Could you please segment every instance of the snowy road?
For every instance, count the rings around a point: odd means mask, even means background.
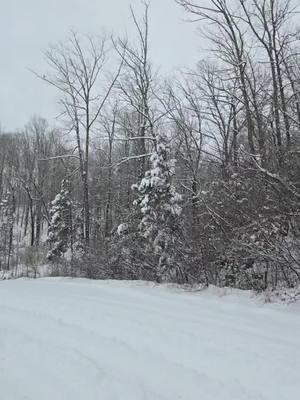
[[[212,290],[196,293],[189,293],[178,290],[137,283],[101,282],[78,280],[44,279],[35,281],[21,280],[0,282],[0,400],[176,400],[300,400],[300,308],[281,305],[265,305],[243,293],[220,297]]]

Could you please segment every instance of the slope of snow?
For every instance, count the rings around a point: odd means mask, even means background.
[[[61,279],[22,280],[0,281],[0,399],[7,400],[203,400],[295,400],[300,398],[300,309],[296,306],[266,305],[241,292],[222,297],[212,290],[190,293],[179,290],[142,283]]]

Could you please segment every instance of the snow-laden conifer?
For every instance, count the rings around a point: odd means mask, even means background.
[[[145,239],[145,252],[149,254],[153,254],[152,259],[155,263],[154,268],[156,269],[155,273],[157,280],[162,280],[175,274],[181,269],[176,259],[176,251],[175,247],[180,233],[181,196],[177,192],[172,182],[175,172],[175,160],[170,158],[171,154],[170,148],[165,137],[157,134],[155,148],[150,159],[150,169],[146,172],[139,185],[134,185],[134,189],[138,192],[138,198],[134,204],[140,209],[141,215],[141,220],[138,227],[140,235]]]
[[[48,238],[47,240],[50,246],[50,249],[47,256],[48,259],[51,260],[63,257],[70,247],[70,240],[72,236],[72,202],[70,188],[70,182],[65,179],[62,182],[60,192],[56,195],[55,199],[51,203],[50,212],[50,225],[48,233]]]

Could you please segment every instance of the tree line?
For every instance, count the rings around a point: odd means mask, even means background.
[[[68,41],[50,47],[43,53],[49,69],[36,77],[57,89],[61,105],[60,128],[52,129],[44,119],[36,116],[19,134],[0,133],[0,269],[12,270],[19,265],[37,265],[46,259],[52,266],[53,273],[94,278],[139,279],[185,283],[199,283],[259,290],[298,285],[300,276],[300,60],[297,9],[290,0],[210,0],[205,5],[195,0],[176,0],[185,15],[198,24],[208,49],[194,68],[174,72],[173,76],[161,78],[150,57],[151,53],[149,5],[145,3],[143,16],[139,17],[130,9],[136,36],[132,39],[86,36],[71,31]]]

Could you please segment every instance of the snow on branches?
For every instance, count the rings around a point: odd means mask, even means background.
[[[63,179],[61,186],[61,191],[56,195],[55,199],[51,202],[50,215],[51,219],[48,234],[48,238],[47,240],[50,246],[50,250],[47,256],[48,260],[54,260],[62,257],[66,254],[70,253],[72,259],[74,255],[74,252],[80,250],[81,238],[81,233],[80,231],[82,223],[82,219],[80,215],[80,211],[75,203],[73,202],[71,194],[71,184],[67,179]]]
[[[174,256],[174,246],[180,230],[180,216],[182,209],[180,205],[181,197],[172,184],[172,179],[175,173],[175,160],[170,158],[170,150],[166,138],[161,135],[157,135],[154,151],[150,159],[151,164],[150,169],[146,172],[139,185],[134,185],[133,189],[137,191],[139,197],[134,201],[135,206],[139,207],[141,214],[141,220],[138,227],[140,235],[147,240],[146,251],[154,254],[157,261],[156,270],[157,279],[163,280],[165,275],[171,275],[177,268],[176,262]]]

